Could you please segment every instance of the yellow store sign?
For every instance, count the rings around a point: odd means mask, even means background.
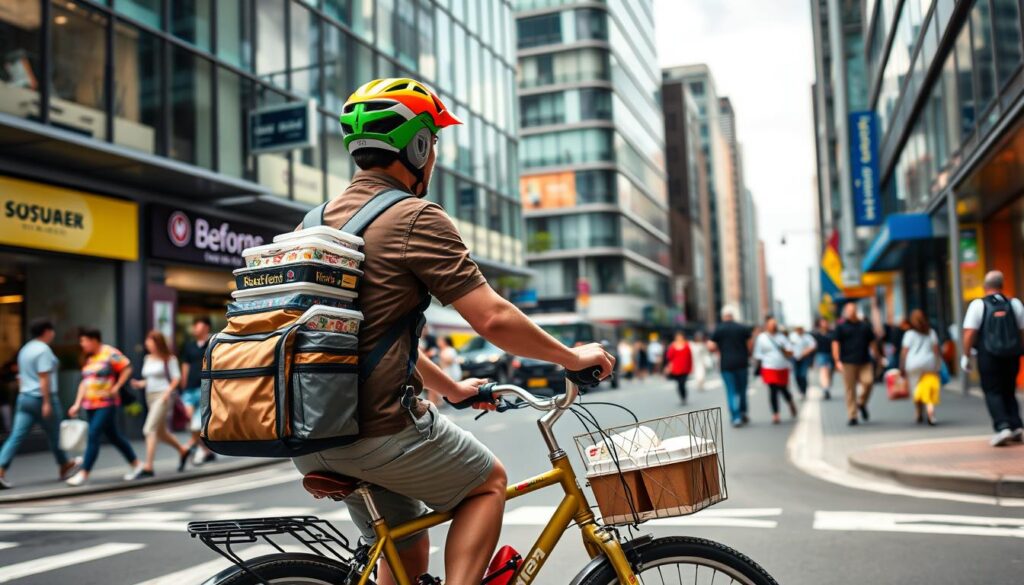
[[[138,259],[138,209],[135,203],[87,194],[68,189],[0,176],[0,244],[133,261]]]

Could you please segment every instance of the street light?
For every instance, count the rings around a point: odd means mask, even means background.
[[[787,235],[804,235],[817,236],[818,234],[817,230],[811,230],[803,229],[801,230],[785,230],[782,234],[780,240],[780,244],[784,246],[787,245]]]

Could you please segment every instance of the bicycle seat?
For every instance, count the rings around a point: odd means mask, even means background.
[[[358,479],[331,472],[312,472],[305,475],[302,482],[303,488],[317,499],[328,498],[337,501],[343,500],[358,488],[360,482]]]

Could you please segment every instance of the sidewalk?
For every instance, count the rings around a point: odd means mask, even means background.
[[[164,445],[158,446],[153,478],[128,482],[122,478],[129,470],[128,465],[113,446],[104,442],[101,448],[99,457],[87,483],[74,489],[58,479],[58,470],[52,454],[49,450],[17,454],[5,477],[14,485],[13,489],[0,490],[0,507],[7,504],[96,493],[176,482],[231,472],[274,463],[280,460],[263,458],[242,458],[218,456],[215,461],[197,466],[190,461],[183,473],[177,473],[178,456],[171,448]],[[145,453],[145,445],[142,439],[130,441],[138,457],[143,460]],[[175,436],[184,444],[188,439],[188,433],[180,433]]]
[[[988,441],[993,432],[983,398],[975,394],[964,395],[956,384],[950,384],[943,391],[941,404],[937,408],[937,426],[919,425],[914,422],[913,404],[910,400],[891,401],[886,398],[884,386],[876,385],[868,405],[871,421],[852,427],[847,426],[845,403],[838,381],[833,385],[832,400],[821,402],[823,454],[827,462],[841,469],[853,469],[885,477],[913,487],[1004,497],[1024,497],[1024,445],[1015,443],[999,448],[989,446]]]

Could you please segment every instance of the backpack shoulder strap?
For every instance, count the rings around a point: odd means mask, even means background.
[[[370,224],[386,211],[399,202],[415,196],[410,193],[396,189],[390,189],[377,194],[365,203],[340,229],[347,233],[360,236]]]
[[[324,214],[327,206],[331,201],[327,201],[308,211],[304,217],[301,228],[306,229],[323,225]]]

